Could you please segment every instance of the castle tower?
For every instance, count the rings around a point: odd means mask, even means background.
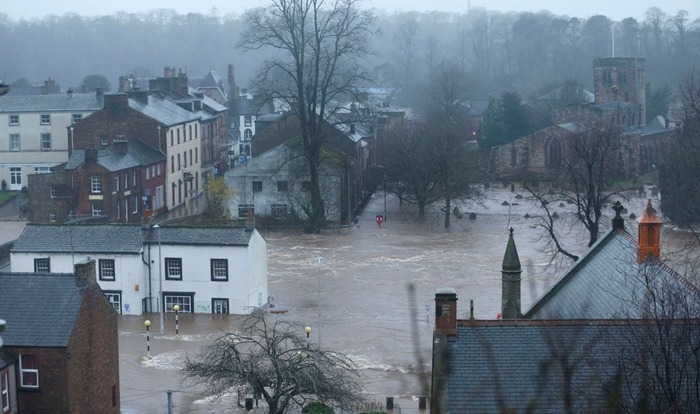
[[[637,262],[641,263],[646,260],[649,256],[659,259],[661,250],[660,241],[660,233],[662,222],[660,218],[656,215],[656,211],[651,204],[651,200],[648,200],[647,206],[642,217],[639,221],[638,228],[638,253]]]
[[[620,119],[618,123],[634,126],[645,125],[646,121],[646,82],[645,60],[640,58],[595,58],[594,63],[594,86],[595,104],[600,105],[612,103],[625,103],[630,104],[629,110],[625,110],[625,120]]]
[[[517,319],[521,317],[521,276],[522,270],[513,236],[513,228],[511,228],[509,238],[502,265],[502,302],[501,313],[503,319]]]

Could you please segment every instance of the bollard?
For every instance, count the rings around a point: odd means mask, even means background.
[[[176,335],[180,336],[179,335],[179,320],[178,318],[179,308],[180,310],[179,305],[175,305],[174,304],[173,309],[175,312],[175,319]]]
[[[146,336],[147,352],[147,356],[150,360],[152,357],[151,358],[150,347],[150,328],[151,324],[150,320],[145,320],[144,324],[146,328]]]
[[[426,403],[426,398],[425,396],[421,396],[420,398],[419,396],[419,410],[425,410],[427,406]]]
[[[253,399],[251,398],[246,398],[245,401],[245,407],[246,411],[249,411],[253,409]]]

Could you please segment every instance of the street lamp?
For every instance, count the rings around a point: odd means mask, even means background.
[[[162,274],[162,263],[161,236],[160,226],[156,223],[152,228],[157,230],[158,238],[158,242],[159,264],[158,268],[159,286],[159,293],[158,306],[160,317],[160,334],[163,335],[164,331],[164,322],[163,305]]]
[[[146,328],[146,336],[147,352],[147,356],[150,360],[152,357],[151,358],[150,347],[150,328],[151,324],[150,320],[145,320],[144,324]]]
[[[309,338],[311,331],[311,327],[307,326],[306,328],[305,326],[305,330],[307,341],[306,346],[308,350],[309,347]]]

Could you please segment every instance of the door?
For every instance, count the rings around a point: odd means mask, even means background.
[[[18,191],[22,189],[22,184],[21,167],[10,167],[10,191]]]
[[[212,313],[228,314],[229,313],[228,304],[229,306],[228,299],[219,299],[216,298],[212,299]]]

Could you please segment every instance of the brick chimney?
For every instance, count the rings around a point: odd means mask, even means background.
[[[651,256],[659,260],[661,251],[660,240],[660,233],[662,224],[662,220],[656,215],[656,210],[652,207],[650,198],[645,209],[642,217],[638,223],[638,253],[637,262],[641,263]]]
[[[517,319],[521,317],[521,276],[522,270],[513,235],[514,229],[510,228],[510,233],[502,265],[502,301],[501,314],[503,319]]]
[[[109,114],[114,115],[125,113],[128,109],[128,96],[125,94],[116,94],[112,95],[104,95],[104,108]]]
[[[82,262],[76,263],[74,266],[74,270],[76,278],[76,285],[81,286],[88,287],[96,284],[96,267],[94,259],[89,259]]]
[[[435,316],[435,334],[445,334],[451,336],[455,336],[457,333],[456,329],[457,309],[457,297],[455,289],[451,288],[441,288],[436,291],[435,298],[436,307]]]

